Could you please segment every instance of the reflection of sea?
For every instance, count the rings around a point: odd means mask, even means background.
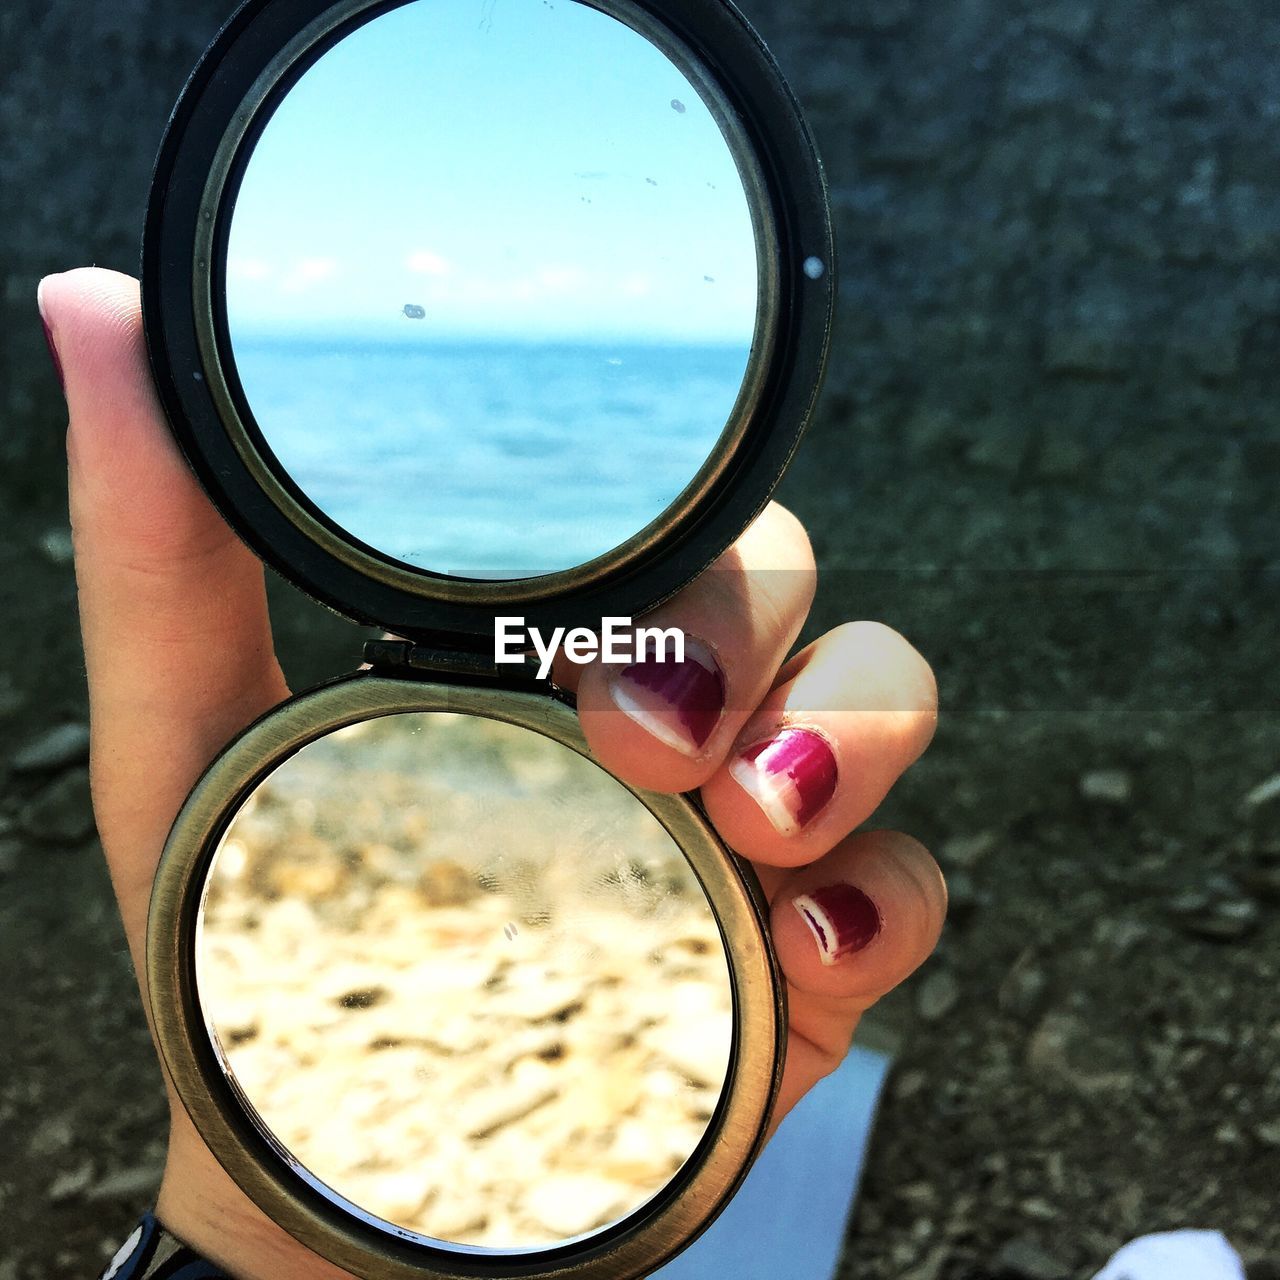
[[[475,575],[554,571],[600,555],[639,530],[670,504],[702,465],[727,421],[746,367],[747,349],[728,345],[445,343],[426,337],[373,345],[325,339],[260,339],[236,343],[237,364],[246,395],[269,445],[300,487],[329,517],[364,541],[420,568]]]

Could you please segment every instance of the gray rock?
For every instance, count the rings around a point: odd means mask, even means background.
[[[93,1172],[92,1165],[88,1160],[73,1169],[59,1174],[50,1186],[47,1193],[51,1202],[58,1203],[79,1197],[89,1185]]]
[[[1117,768],[1108,768],[1088,771],[1079,778],[1079,790],[1082,797],[1088,801],[1120,807],[1127,806],[1131,801],[1133,788],[1131,775],[1125,770]]]
[[[1130,917],[1116,917],[1100,919],[1094,931],[1094,938],[1101,944],[1115,953],[1125,953],[1147,942],[1150,936],[1150,929],[1142,920]]]
[[[959,1001],[961,992],[959,982],[948,969],[936,969],[925,977],[917,990],[916,1005],[920,1017],[926,1021],[932,1022],[942,1019],[955,1008]]]
[[[1280,1120],[1270,1120],[1258,1124],[1253,1131],[1255,1137],[1260,1141],[1269,1146],[1280,1147]]]
[[[13,770],[18,773],[31,773],[58,770],[87,761],[89,750],[89,731],[87,726],[77,723],[66,723],[47,730],[21,748],[13,760]]]
[[[896,1098],[904,1100],[913,1097],[928,1085],[928,1074],[921,1070],[916,1069],[907,1071],[896,1077],[892,1087],[893,1093]]]
[[[1280,799],[1280,772],[1264,780],[1251,789],[1243,798],[1243,806],[1250,810],[1257,809],[1270,804]]]
[[[940,1280],[951,1252],[951,1246],[943,1242],[930,1250],[923,1259],[902,1275],[902,1280]]]
[[[64,527],[47,530],[41,537],[39,543],[41,552],[50,563],[60,566],[70,565],[73,561],[74,555],[73,543],[71,529]]]
[[[1083,1095],[1122,1094],[1132,1089],[1134,1074],[1132,1045],[1097,1034],[1080,1015],[1052,1009],[1043,1017],[1028,1041],[1026,1058],[1029,1070],[1070,1087]]]
[[[95,823],[90,796],[87,769],[77,768],[60,775],[44,787],[24,806],[19,816],[19,825],[22,831],[34,840],[51,844],[72,844],[81,842],[93,832]]]
[[[0,879],[6,878],[16,870],[21,849],[20,843],[16,840],[5,837],[0,837]]]
[[[1021,1017],[1029,1017],[1042,1000],[1048,985],[1048,980],[1044,970],[1037,965],[1032,957],[1024,957],[1019,959],[1009,971],[1000,985],[997,995],[998,1004],[1002,1011]]]
[[[1041,1196],[1033,1196],[1025,1199],[1021,1202],[1020,1208],[1023,1214],[1027,1217],[1041,1221],[1053,1221],[1057,1216],[1058,1210],[1048,1200]]]
[[[90,1187],[85,1195],[89,1201],[107,1201],[132,1200],[153,1194],[160,1181],[162,1170],[158,1166],[145,1165],[111,1172]]]
[[[992,831],[984,831],[975,834],[956,836],[944,841],[939,852],[939,857],[944,866],[953,866],[961,868],[970,869],[989,854],[997,845],[997,834]]]
[[[56,1154],[69,1148],[75,1140],[75,1134],[70,1119],[64,1115],[54,1115],[44,1120],[32,1134],[28,1146],[28,1152],[31,1158],[38,1160]]]
[[[1247,898],[1199,899],[1204,904],[1195,909],[1187,909],[1187,904],[1194,900],[1189,896],[1177,902],[1181,909],[1171,908],[1181,928],[1192,935],[1214,941],[1235,941],[1248,936],[1257,926],[1261,913],[1257,903]]]
[[[996,1274],[1009,1280],[1062,1280],[1071,1274],[1071,1268],[1059,1259],[1050,1254],[1032,1240],[1020,1237],[1007,1242],[999,1251],[995,1259],[993,1268]]]

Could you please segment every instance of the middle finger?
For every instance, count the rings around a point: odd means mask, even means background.
[[[555,674],[562,683],[576,683],[578,713],[592,754],[603,766],[630,784],[657,791],[686,791],[697,787],[717,772],[741,728],[771,686],[808,613],[815,586],[815,566],[807,536],[794,515],[772,503],[709,570],[642,621],[646,627],[679,627],[686,636],[683,662],[649,660],[608,664],[598,660],[577,669],[559,662]]]

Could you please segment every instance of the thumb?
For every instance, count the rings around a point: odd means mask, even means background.
[[[70,418],[68,434],[69,497],[81,621],[89,682],[92,781],[98,825],[135,959],[141,961],[142,933],[150,887],[167,829],[195,778],[226,740],[287,692],[273,654],[261,565],[232,533],[203,494],[173,442],[153,388],[143,341],[137,281],[113,272],[84,268],[45,278],[37,302],[64,382]]]

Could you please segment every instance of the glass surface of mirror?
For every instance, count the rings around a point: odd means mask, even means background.
[[[423,712],[388,716],[331,734],[303,748],[263,781],[236,814],[213,857],[203,896],[196,948],[196,989],[213,1047],[251,1116],[308,1181],[367,1216],[448,1244],[491,1250],[536,1249],[593,1234],[643,1205],[682,1168],[702,1139],[724,1089],[733,1035],[732,994],[721,935],[703,890],[678,846],[644,806],[599,767],[542,734],[479,717]]]
[[[722,436],[742,387],[757,321],[757,256],[751,212],[734,156],[715,116],[688,78],[662,51],[622,21],[574,0],[413,0],[348,33],[305,72],[280,102],[248,159],[230,223],[225,282],[229,341],[246,402],[270,450],[297,487],[334,525],[381,554],[414,567],[463,577],[516,578],[566,570],[604,555],[656,520],[694,479]]]

